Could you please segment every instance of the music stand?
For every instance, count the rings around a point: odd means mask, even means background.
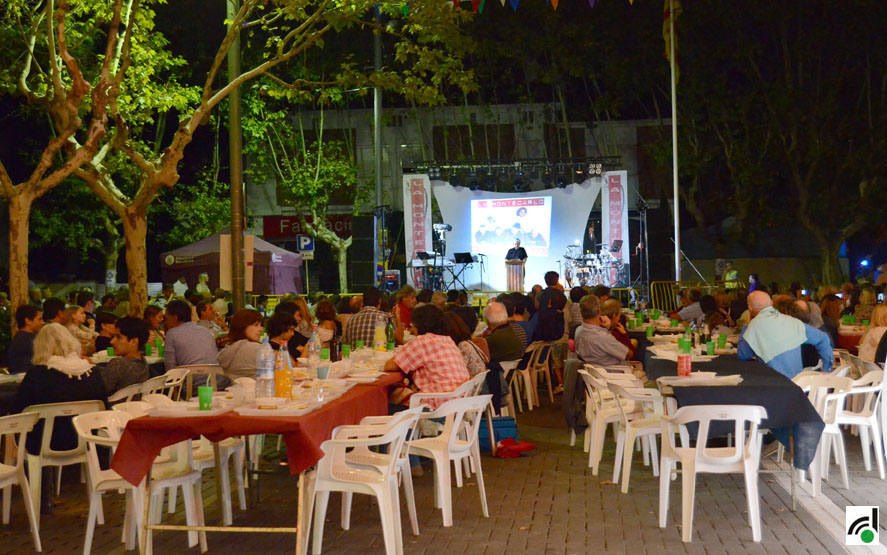
[[[459,289],[467,289],[460,277],[467,267],[476,261],[470,252],[461,252],[459,253],[454,253],[453,256],[455,264],[461,265],[461,268],[457,271],[453,271],[452,276],[452,289],[457,289],[456,284],[460,285]]]

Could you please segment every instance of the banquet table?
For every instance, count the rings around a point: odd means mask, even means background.
[[[214,443],[230,437],[271,433],[281,433],[286,444],[290,474],[299,474],[299,529],[268,529],[274,531],[298,532],[299,553],[304,545],[301,529],[307,524],[302,509],[305,500],[310,501],[305,483],[305,472],[317,463],[322,457],[321,443],[330,438],[333,429],[341,425],[358,424],[364,416],[388,414],[388,402],[387,387],[403,379],[399,372],[385,372],[373,383],[356,385],[340,397],[303,416],[242,416],[233,411],[214,416],[174,417],[141,417],[129,421],[112,459],[111,468],[132,484],[137,485],[149,474],[152,463],[162,448],[202,435]],[[151,526],[159,529],[225,531],[264,531],[260,529],[239,529],[235,527],[213,527]]]
[[[763,405],[768,415],[759,427],[769,429],[784,437],[791,433],[794,441],[794,467],[806,470],[815,458],[824,423],[802,389],[786,377],[756,360],[742,361],[735,355],[724,355],[707,362],[693,362],[693,371],[714,372],[719,375],[729,375],[740,374],[743,382],[734,386],[679,386],[673,388],[673,394],[678,406],[721,404]],[[653,358],[648,350],[644,368],[649,379],[654,381],[661,376],[677,376],[677,364],[673,361]],[[711,430],[712,435],[725,435],[732,430],[728,423],[713,423]]]

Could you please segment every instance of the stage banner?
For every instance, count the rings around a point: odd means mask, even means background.
[[[411,263],[416,257],[415,252],[432,252],[431,193],[430,181],[427,174],[404,174],[403,179],[403,191],[405,243],[405,251],[407,266],[406,283],[415,286],[418,281],[418,270],[412,268]]]
[[[625,286],[629,275],[628,268],[630,260],[630,249],[628,233],[628,226],[627,171],[604,172],[603,177],[602,200],[602,229],[603,243],[602,250],[608,252],[617,260],[622,261],[624,268],[623,275],[625,279],[621,278],[618,268],[610,266],[609,275],[610,284]],[[619,245],[618,249],[613,253],[612,248],[617,240]]]

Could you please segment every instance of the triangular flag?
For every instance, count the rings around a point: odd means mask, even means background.
[[[504,7],[506,3],[506,0],[500,0],[502,6]]]
[[[515,13],[518,7],[519,3],[520,0],[509,0],[510,3]]]
[[[474,12],[477,13],[482,13],[484,5],[484,0],[471,0],[471,4]]]
[[[594,7],[597,0],[588,0],[589,4],[591,8],[595,8]]]
[[[550,0],[550,2],[552,5],[554,10],[557,10],[559,0]]]

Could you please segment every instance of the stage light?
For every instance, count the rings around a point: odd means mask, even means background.
[[[551,186],[553,182],[553,176],[550,170],[546,168],[544,172],[541,177],[542,184],[547,187]]]
[[[540,178],[539,169],[534,167],[531,171],[529,176],[531,180],[536,180]]]
[[[507,171],[499,171],[497,174],[497,179],[499,183],[499,184],[503,185],[507,184],[509,180],[509,176]]]
[[[575,178],[575,183],[583,183],[586,178],[586,173],[584,167],[578,164],[574,166]]]
[[[449,180],[450,184],[455,187],[462,187],[464,182],[463,175],[459,172],[453,172]]]
[[[429,179],[433,180],[437,180],[440,179],[441,175],[440,170],[438,167],[434,166],[428,169],[428,171]]]
[[[523,171],[518,171],[513,180],[512,184],[514,191],[519,193],[527,191],[526,177]]]
[[[566,175],[562,172],[559,172],[556,177],[556,182],[558,187],[560,188],[564,188],[566,187],[568,183],[568,179]]]
[[[480,184],[477,173],[472,170],[469,174],[467,180],[467,185],[470,190],[475,191],[479,188]]]
[[[867,259],[862,259],[859,264],[860,264],[861,267],[868,267],[870,263],[871,262]]]
[[[589,175],[601,175],[602,173],[602,164],[600,163],[591,163],[590,165],[589,163],[588,171]]]
[[[495,176],[491,173],[487,173],[487,174],[483,176],[483,182],[485,190],[494,191],[496,188],[496,180]]]

